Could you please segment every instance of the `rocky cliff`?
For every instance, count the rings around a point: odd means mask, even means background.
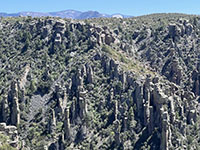
[[[0,120],[3,128],[14,127],[13,133],[1,132],[7,136],[17,137],[17,140],[11,138],[10,145],[16,148],[26,150],[32,149],[37,150],[42,149],[54,150],[77,149],[149,149],[153,150],[200,149],[199,122],[199,97],[200,93],[199,76],[199,44],[200,18],[196,16],[191,16],[180,14],[157,14],[127,19],[93,19],[78,21],[55,18],[33,18],[29,17],[9,18],[0,18],[0,64],[1,68],[0,77]]]

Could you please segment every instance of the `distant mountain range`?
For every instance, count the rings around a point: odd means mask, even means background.
[[[65,11],[51,12],[46,13],[40,12],[27,12],[11,13],[2,13],[4,12],[0,13],[1,18],[2,17],[10,17],[25,16],[40,17],[44,16],[59,17],[63,18],[80,19],[97,18],[109,18],[113,17],[122,18],[128,18],[133,16],[124,15],[120,14],[113,14],[111,15],[107,14],[103,14],[96,11],[88,11],[84,12],[73,10],[63,10]]]

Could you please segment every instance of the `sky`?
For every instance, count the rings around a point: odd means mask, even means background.
[[[0,12],[14,13],[19,12],[25,11],[44,12],[52,12],[66,10],[70,9],[82,11],[87,11],[91,10],[109,14],[119,13],[127,15],[137,16],[155,13],[177,13],[196,14],[200,15],[200,0],[0,0]]]

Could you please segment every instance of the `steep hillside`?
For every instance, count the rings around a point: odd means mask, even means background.
[[[48,17],[38,18],[25,17],[11,18],[0,18],[0,123],[0,136],[11,137],[6,144],[0,139],[0,147],[11,146],[18,149],[36,150],[93,149],[138,149],[149,150],[200,149],[199,106],[200,85],[199,46],[200,17],[181,14],[156,14],[147,16],[125,19],[91,19],[79,21]]]

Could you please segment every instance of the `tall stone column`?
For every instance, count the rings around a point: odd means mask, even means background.
[[[154,127],[154,113],[153,106],[149,106],[149,118],[148,129],[148,133],[151,134],[152,134]]]
[[[161,138],[161,142],[160,149],[163,150],[169,150],[169,148],[171,145],[171,130],[169,122],[169,116],[167,112],[163,112],[163,110],[161,110],[162,120],[162,125]]]
[[[18,85],[16,81],[14,81],[11,86],[11,90],[10,92],[11,96],[10,98],[11,102],[10,107],[10,113],[11,111],[10,118],[11,124],[16,126],[19,125],[20,121],[20,111],[19,106],[18,91]]]
[[[82,119],[83,118],[86,116],[87,112],[87,102],[85,96],[86,96],[86,92],[79,92],[79,104],[80,110],[79,115]]]
[[[0,113],[1,119],[0,118],[1,122],[6,122],[7,123],[9,116],[9,109],[8,105],[7,96],[4,96],[2,101],[1,104],[1,110],[0,111],[1,115]]]
[[[120,123],[118,119],[114,121],[115,132],[114,130],[115,134],[114,138],[117,145],[119,145],[121,141],[120,136]]]
[[[64,120],[64,139],[67,140],[65,139],[70,139],[71,134],[70,131],[70,121],[69,114],[70,113],[69,110],[68,106],[65,110],[64,115],[65,115]]]

